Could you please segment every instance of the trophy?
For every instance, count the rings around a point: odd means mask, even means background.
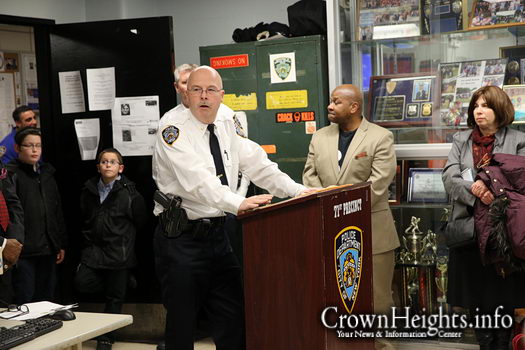
[[[448,222],[449,214],[450,210],[447,208],[443,208],[443,212],[441,218],[440,217],[440,222],[444,223]]]
[[[405,271],[406,273],[406,289],[408,296],[408,305],[412,308],[413,312],[418,310],[419,299],[418,294],[419,296],[418,273],[418,267],[407,267]]]
[[[403,246],[400,253],[398,257],[401,263],[416,265],[420,264],[422,259],[421,257],[425,247],[423,240],[423,234],[418,226],[421,219],[416,217],[412,216],[410,225],[405,231],[405,233],[402,238]]]
[[[436,266],[439,272],[439,274],[435,278],[436,285],[441,294],[442,295],[436,299],[441,304],[446,304],[447,300],[446,299],[446,295],[448,282],[447,271],[447,264],[448,260],[447,256],[439,256],[437,259]]]
[[[423,250],[421,259],[422,259],[423,264],[428,265],[432,265],[436,262],[437,248],[437,238],[435,233],[428,229],[427,233],[423,239]]]

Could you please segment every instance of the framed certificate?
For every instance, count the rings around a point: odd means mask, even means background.
[[[437,90],[438,88],[436,75],[408,74],[394,75],[375,76],[371,78],[369,94],[369,115],[372,122],[387,127],[420,126],[431,125],[434,113],[433,109],[434,101],[438,96]]]
[[[448,203],[448,197],[443,184],[442,177],[443,168],[411,168],[409,171],[407,202],[442,203]]]

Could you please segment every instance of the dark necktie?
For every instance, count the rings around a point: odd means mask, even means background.
[[[220,149],[219,143],[217,137],[214,133],[214,124],[208,124],[207,128],[210,133],[209,142],[210,146],[210,150],[214,160],[216,170],[216,174],[219,178],[222,184],[228,186],[228,182],[226,176],[221,154]]]
[[[0,190],[0,225],[5,233],[6,231],[7,233],[7,229],[9,222],[9,215],[7,205],[3,194]]]

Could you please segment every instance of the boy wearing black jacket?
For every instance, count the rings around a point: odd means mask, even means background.
[[[118,150],[111,148],[102,151],[97,158],[97,168],[100,175],[92,178],[86,182],[81,194],[81,208],[83,219],[83,225],[84,247],[81,254],[81,260],[75,280],[76,287],[82,293],[104,293],[106,302],[105,313],[120,313],[125,298],[129,275],[129,270],[136,265],[135,246],[136,233],[145,223],[147,215],[143,197],[136,189],[135,184],[125,177],[122,173],[124,169],[123,158]],[[112,348],[113,338],[112,334],[108,333],[98,338],[97,350],[108,350]]]
[[[54,178],[55,169],[48,163],[40,162],[42,151],[41,134],[39,128],[27,127],[18,131],[15,135],[15,150],[18,154],[18,159],[13,159],[7,166],[11,181],[15,184],[17,194],[23,207],[24,225],[24,236],[22,241],[23,247],[18,261],[13,271],[13,276],[14,299],[16,304],[21,304],[38,301],[53,300],[56,283],[56,265],[62,263],[64,259],[67,239],[66,230],[58,187]]]

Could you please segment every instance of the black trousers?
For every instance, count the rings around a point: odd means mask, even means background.
[[[54,297],[57,277],[56,274],[56,254],[43,256],[19,258],[19,259],[12,272],[12,280],[14,292],[14,302],[19,305],[31,302],[46,301],[54,301]]]
[[[213,225],[206,238],[194,238],[191,231],[185,232],[176,238],[166,238],[162,233],[160,227],[157,227],[154,245],[156,270],[162,286],[162,299],[167,312],[165,335],[166,349],[171,350],[193,350],[195,326],[198,314],[201,309],[206,313],[211,325],[211,334],[217,350],[241,350],[245,348],[244,337],[244,320],[243,297],[241,278],[241,271],[238,260],[232,252],[225,228],[231,225]]]
[[[4,271],[3,275],[0,275],[0,306],[2,307],[6,307],[10,304],[12,303],[13,298],[12,275],[12,270],[11,268],[9,269]]]
[[[94,269],[83,264],[80,264],[75,277],[75,285],[77,290],[82,293],[91,294],[103,294],[105,299],[105,307],[104,312],[116,314],[121,313],[123,303],[125,299],[129,273],[129,269],[118,269],[114,270],[108,269]],[[114,335],[112,332],[102,335],[96,339],[114,342]]]

